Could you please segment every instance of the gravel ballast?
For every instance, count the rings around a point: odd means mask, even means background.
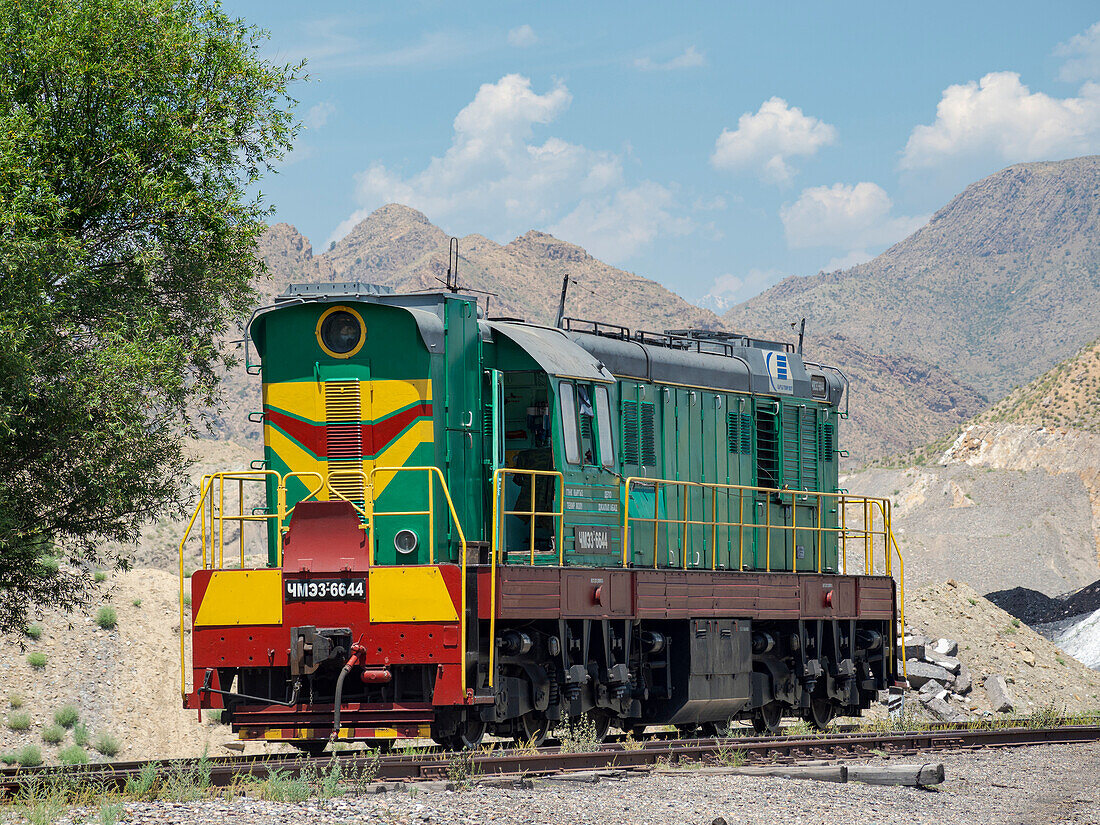
[[[843,784],[781,778],[698,774],[688,769],[588,782],[537,782],[533,789],[515,790],[482,786],[459,792],[438,790],[396,791],[367,796],[315,799],[301,803],[276,803],[247,798],[186,803],[127,803],[120,823],[191,825],[202,823],[245,825],[308,822],[312,825],[339,825],[343,823],[436,823],[514,825],[590,823],[664,825],[709,825],[719,817],[730,823],[795,823],[933,825],[1072,822],[1100,824],[1100,794],[1093,778],[1100,773],[1100,746],[1092,744],[1039,747],[927,755],[927,762],[944,762],[947,782],[930,789]],[[859,764],[920,763],[923,757],[910,755],[892,760],[870,759]],[[97,810],[73,809],[62,824],[96,817]],[[0,815],[0,822],[19,822],[21,818],[12,808]]]

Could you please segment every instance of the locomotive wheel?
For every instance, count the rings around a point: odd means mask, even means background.
[[[819,730],[823,731],[827,730],[829,724],[834,717],[835,711],[833,704],[825,697],[813,697],[811,699],[808,717],[812,725]]]
[[[485,722],[480,720],[467,720],[459,725],[458,732],[449,738],[446,746],[453,750],[465,750],[477,748],[481,743],[486,731],[487,726]]]
[[[514,741],[519,746],[540,748],[544,743],[549,733],[549,723],[545,716],[536,712],[532,711],[516,720],[513,737]]]
[[[574,731],[578,725],[582,723],[582,720],[587,720],[586,724],[591,726],[593,736],[596,741],[601,743],[606,739],[611,723],[610,716],[604,713],[593,711],[584,714],[580,717],[569,718],[568,724],[570,731]]]
[[[760,708],[755,709],[752,714],[752,722],[755,733],[762,735],[776,733],[780,730],[783,712],[783,707],[780,702],[772,701]]]

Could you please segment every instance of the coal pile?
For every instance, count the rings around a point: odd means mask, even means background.
[[[997,606],[1029,625],[1047,624],[1060,621],[1067,618],[1092,613],[1100,608],[1100,579],[1076,591],[1057,597],[1052,597],[1028,588],[1020,587],[988,593],[985,598]]]

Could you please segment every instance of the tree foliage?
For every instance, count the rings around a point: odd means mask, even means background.
[[[288,89],[302,67],[273,65],[260,55],[265,33],[230,18],[211,0],[8,0],[0,5],[0,628],[18,627],[33,601],[71,607],[79,603],[88,579],[76,567],[114,563],[105,542],[132,539],[143,521],[177,501],[186,477],[182,440],[196,424],[188,410],[213,402],[219,372],[228,364],[216,342],[248,309],[259,264],[252,253],[267,210],[255,184],[290,147],[296,128]]]

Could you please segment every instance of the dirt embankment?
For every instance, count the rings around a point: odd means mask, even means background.
[[[49,762],[58,749],[72,743],[71,731],[57,747],[44,743],[41,731],[52,723],[55,710],[69,704],[76,706],[94,744],[97,733],[111,734],[122,745],[117,759],[175,758],[225,752],[222,744],[234,738],[229,728],[206,719],[200,723],[196,712],[183,710],[180,694],[178,576],[156,569],[140,569],[112,575],[97,588],[101,604],[110,604],[117,612],[117,628],[105,631],[95,623],[96,602],[87,613],[67,615],[47,609],[32,618],[43,630],[37,641],[22,635],[0,636],[4,656],[0,656],[0,712],[6,722],[11,717],[10,696],[16,695],[33,721],[29,731],[11,731],[6,724],[0,729],[0,752],[13,752],[30,743],[39,746]],[[26,659],[32,651],[46,655],[45,668],[33,668]],[[89,747],[90,757],[100,757]]]

